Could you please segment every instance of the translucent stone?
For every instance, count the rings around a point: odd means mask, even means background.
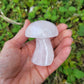
[[[26,37],[37,38],[49,38],[54,37],[58,35],[58,31],[56,25],[48,21],[47,21],[39,20],[41,21],[37,21],[30,24],[26,30],[25,35]]]
[[[56,37],[58,35],[58,31],[56,25],[48,21],[42,20],[38,21],[36,21],[30,24],[27,28],[25,32],[25,36],[27,37],[36,38],[36,48],[32,58],[32,62],[37,65],[43,66],[47,66],[52,64],[54,58],[54,54],[52,46],[50,40],[51,37]]]
[[[54,58],[54,54],[51,42],[50,43],[50,39],[46,38],[44,39],[36,39],[36,48],[32,58],[32,62],[37,65],[43,66],[47,66],[52,64]]]

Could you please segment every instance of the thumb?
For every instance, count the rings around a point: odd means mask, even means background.
[[[29,20],[25,20],[25,23],[22,29],[17,33],[15,37],[10,40],[13,41],[14,44],[20,47],[20,46],[29,38],[25,37],[25,31],[28,26],[29,26],[30,22]]]

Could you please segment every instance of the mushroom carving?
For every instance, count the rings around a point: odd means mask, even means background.
[[[58,31],[56,25],[55,25],[52,23],[48,21],[42,20],[38,20],[40,21],[36,21],[30,24],[28,27],[25,32],[25,36],[28,37],[32,38],[36,38],[36,47],[32,58],[32,62],[37,65],[43,66],[47,66],[51,65],[54,59],[54,54],[52,45],[50,39],[52,37],[56,37],[58,35]]]

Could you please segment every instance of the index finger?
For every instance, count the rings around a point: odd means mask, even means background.
[[[57,24],[57,28],[59,33],[63,31],[69,27],[65,24],[63,23],[62,23],[58,25]],[[52,38],[50,39],[52,40],[56,37]]]

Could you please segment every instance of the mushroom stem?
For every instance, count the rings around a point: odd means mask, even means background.
[[[52,46],[50,39],[46,38],[37,38],[36,41],[36,48],[32,58],[32,62],[37,65],[43,66],[47,66],[52,64],[54,58],[54,54]]]

